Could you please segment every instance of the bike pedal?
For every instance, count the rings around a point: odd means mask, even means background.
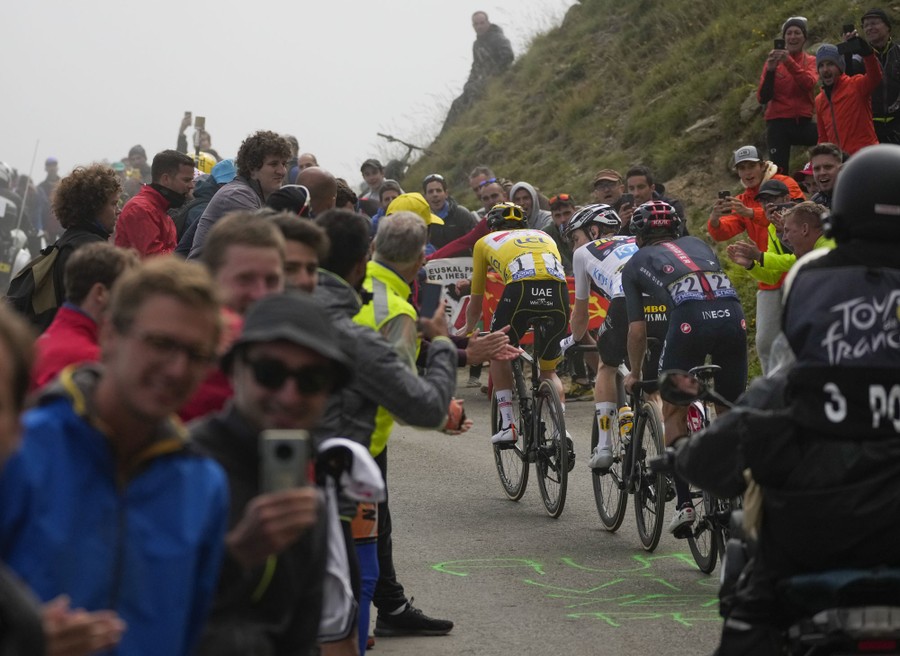
[[[673,532],[673,536],[677,539],[686,539],[691,538],[693,534],[692,525],[685,525],[680,527],[679,527]]]

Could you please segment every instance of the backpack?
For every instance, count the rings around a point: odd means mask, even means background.
[[[187,222],[190,211],[199,204],[209,202],[209,198],[194,198],[177,209],[170,211],[169,215],[176,227],[176,240],[180,242],[186,231],[190,227]]]
[[[61,248],[70,242],[75,235],[71,231],[67,231],[54,243],[44,249],[23,268],[11,282],[6,295],[6,302],[42,333],[50,325],[59,306],[63,290],[56,290],[55,272],[56,264]]]

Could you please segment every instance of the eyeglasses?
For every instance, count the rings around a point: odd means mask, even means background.
[[[495,183],[497,182],[497,178],[495,177],[493,178],[487,179],[479,183],[478,188],[480,189],[489,184]]]
[[[160,356],[169,359],[176,355],[183,354],[192,366],[205,366],[211,364],[216,357],[215,352],[203,350],[175,339],[166,335],[150,333],[139,333],[134,336],[146,345]]]
[[[313,395],[329,391],[333,388],[335,377],[334,368],[329,365],[314,365],[291,369],[278,360],[269,358],[259,358],[254,360],[246,360],[252,371],[255,381],[264,388],[274,391],[281,389],[288,378],[292,378],[299,392],[308,395]]]
[[[559,203],[565,203],[567,204],[575,202],[570,194],[563,193],[552,196],[549,200],[549,205],[553,205]]]

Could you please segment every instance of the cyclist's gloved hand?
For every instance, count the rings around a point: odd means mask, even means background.
[[[576,340],[575,340],[573,335],[569,335],[560,341],[560,347],[564,356],[567,350],[576,344]]]

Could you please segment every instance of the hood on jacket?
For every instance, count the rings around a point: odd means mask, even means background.
[[[193,195],[194,199],[208,201],[212,199],[215,194],[224,184],[217,183],[211,176],[198,182],[194,188]]]
[[[765,166],[760,184],[753,189],[758,189],[762,184],[769,180],[773,178],[774,175],[778,173],[778,167],[773,162],[769,161],[764,161]],[[747,189],[746,185],[745,185],[741,179],[741,184]]]
[[[518,182],[510,189],[509,196],[511,202],[516,192],[521,189],[525,189],[531,197],[532,201],[532,208],[527,216],[528,228],[542,230],[552,224],[552,217],[550,212],[540,208],[540,199],[534,187],[530,184],[526,182]]]
[[[351,318],[357,314],[362,306],[362,300],[360,296],[347,281],[332,272],[319,268],[318,283],[313,293],[314,300],[325,309],[329,314],[346,316]]]

